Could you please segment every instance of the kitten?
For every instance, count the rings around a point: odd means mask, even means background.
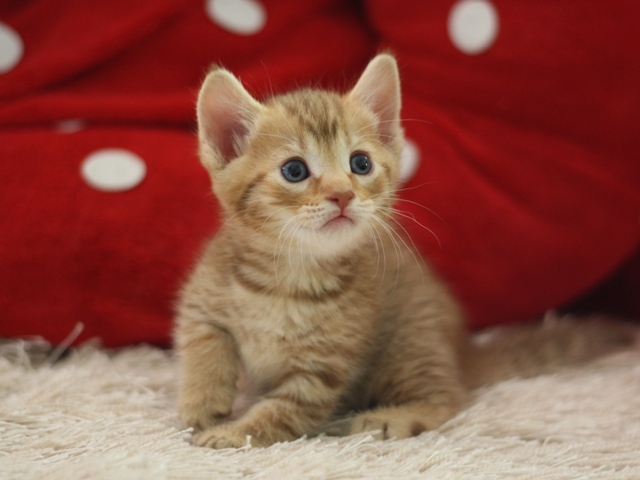
[[[376,430],[379,438],[406,438],[440,426],[459,410],[470,387],[512,375],[511,362],[495,356],[505,345],[498,337],[497,348],[481,349],[468,340],[461,308],[445,286],[398,232],[393,210],[403,138],[399,115],[401,99],[397,67],[394,57],[383,53],[372,60],[352,90],[344,95],[318,90],[300,90],[258,103],[232,74],[222,69],[212,69],[203,84],[197,106],[201,160],[208,171],[227,223],[210,242],[181,294],[175,340],[181,364],[179,414],[187,425],[195,428],[194,444],[216,448],[244,446],[249,435],[253,446],[263,446],[321,432],[345,434]],[[631,341],[627,331],[617,334],[601,323],[591,321],[593,336],[609,331],[611,345]],[[554,361],[543,361],[533,367],[522,365],[522,372],[535,373]],[[525,350],[531,334],[523,329],[516,350]],[[557,329],[534,331],[532,335],[555,337]],[[590,352],[581,347],[570,357],[577,360]],[[558,346],[571,337],[562,333]]]

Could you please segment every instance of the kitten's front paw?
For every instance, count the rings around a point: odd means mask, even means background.
[[[230,409],[224,409],[225,406],[208,398],[201,397],[203,396],[182,394],[179,399],[178,404],[178,412],[181,419],[186,426],[194,428],[197,431],[201,431],[219,424],[227,419],[230,414]]]
[[[233,448],[238,448],[246,446],[249,442],[253,446],[263,446],[253,439],[249,440],[248,434],[240,429],[235,424],[228,424],[210,428],[193,436],[193,443],[198,446],[216,449]]]

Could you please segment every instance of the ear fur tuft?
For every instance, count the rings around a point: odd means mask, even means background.
[[[353,100],[367,107],[376,115],[378,122],[378,129],[382,142],[389,144],[393,143],[402,136],[400,121],[401,95],[399,74],[395,58],[389,54],[379,54],[370,62],[354,87],[347,95]]]
[[[214,171],[224,168],[229,162],[241,155],[246,147],[248,138],[254,126],[262,106],[244,88],[238,79],[225,69],[213,66],[206,78],[200,91],[197,104],[198,133],[199,137],[201,161],[209,171]]]

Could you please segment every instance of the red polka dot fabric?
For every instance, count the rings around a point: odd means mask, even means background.
[[[640,89],[640,64],[637,60],[639,6],[633,3],[587,4],[573,0],[558,3],[473,0],[420,2],[311,0],[299,3],[274,0],[141,1],[13,0],[0,6],[0,336],[21,337],[39,336],[59,344],[81,321],[85,327],[76,342],[97,336],[109,347],[145,342],[169,346],[175,295],[205,240],[217,228],[217,212],[208,177],[196,158],[194,107],[199,84],[211,63],[219,63],[236,73],[251,92],[260,98],[305,84],[346,90],[377,51],[387,49],[397,54],[403,81],[403,116],[407,139],[402,168],[401,211],[417,220],[404,222],[419,249],[429,257],[467,308],[472,327],[521,321],[575,300],[627,262],[617,295],[640,297],[636,261],[627,261],[640,244]],[[638,303],[619,300],[639,316]]]
[[[637,248],[640,231],[640,110],[640,62],[636,61],[640,35],[634,26],[640,14],[639,6],[629,3],[601,5],[570,1],[555,5],[534,2],[493,2],[473,0],[453,2],[405,2],[402,9],[392,0],[368,1],[368,16],[381,41],[398,55],[403,81],[406,134],[420,145],[422,166],[408,187],[405,197],[428,207],[440,217],[414,204],[404,205],[423,224],[429,226],[440,240],[440,245],[428,234],[414,230],[426,252],[465,303],[475,326],[524,320],[572,300],[613,272]],[[465,42],[470,53],[456,45]],[[640,296],[640,285],[635,285],[635,295]]]

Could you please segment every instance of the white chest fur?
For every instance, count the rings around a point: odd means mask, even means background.
[[[299,362],[311,344],[316,344],[325,337],[323,333],[337,321],[340,314],[338,307],[331,303],[320,305],[309,302],[273,297],[244,291],[238,301],[237,316],[229,327],[231,332],[236,338],[242,363],[249,381],[263,389],[286,372],[295,363]]]

